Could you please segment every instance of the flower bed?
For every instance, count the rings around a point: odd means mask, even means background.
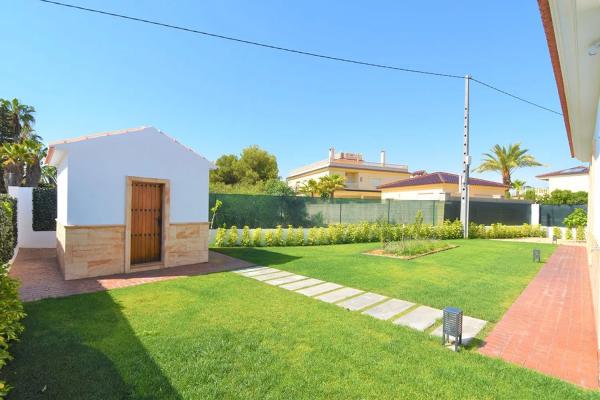
[[[384,243],[382,248],[369,251],[363,254],[380,256],[403,259],[411,259],[459,247],[443,241],[437,240],[417,240],[405,240],[401,241]]]

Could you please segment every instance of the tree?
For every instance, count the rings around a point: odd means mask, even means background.
[[[41,168],[40,186],[51,188],[55,188],[57,181],[57,172],[56,167],[48,165],[43,165]]]
[[[229,185],[235,184],[240,182],[239,169],[239,160],[237,156],[232,154],[226,154],[228,155],[223,155],[216,160],[215,164],[218,168],[210,171],[210,181],[213,183],[223,183]]]
[[[42,161],[46,156],[47,150],[42,143],[32,138],[29,138],[22,140],[21,145],[25,147],[25,150],[28,154],[26,163],[25,164],[25,186],[32,187],[38,187],[42,174]]]
[[[2,103],[2,108],[7,112],[8,122],[10,131],[6,132],[12,139],[14,141],[21,139],[28,138],[33,131],[33,125],[35,122],[35,118],[33,114],[35,113],[35,108],[21,103],[18,99],[14,98],[10,101],[5,99],[0,99],[0,103]]]
[[[275,156],[260,148],[256,145],[254,145],[243,149],[238,165],[238,169],[242,182],[249,183],[265,182],[272,179],[277,179],[279,171],[278,170],[277,161]]]
[[[0,149],[0,160],[2,161],[2,165],[6,172],[9,174],[8,185],[12,185],[17,186],[21,185],[23,178],[23,169],[26,164],[31,161],[31,157],[26,147],[20,143],[4,143]]]
[[[294,196],[295,194],[294,190],[285,182],[278,179],[274,179],[266,182],[264,192],[269,195],[280,196]]]
[[[524,180],[515,179],[512,183],[511,186],[514,190],[515,188],[516,198],[520,198],[521,197],[521,193],[526,183]]]
[[[319,193],[320,187],[319,188],[319,183],[314,179],[310,179],[298,189],[298,192],[302,194],[308,196],[309,194],[311,198],[313,198],[315,194]]]
[[[497,144],[491,149],[491,153],[484,153],[482,162],[475,170],[475,172],[483,172],[494,171],[501,172],[503,184],[507,186],[506,193],[512,185],[511,174],[516,168],[540,166],[543,165],[535,159],[532,155],[528,154],[528,149],[522,149],[520,143],[510,144],[506,147]]]
[[[336,174],[332,174],[334,175],[329,175],[323,176],[319,178],[319,191],[322,196],[332,199],[334,198],[334,194],[336,190],[343,189],[345,186],[344,182],[344,178]]]
[[[584,210],[580,208],[576,208],[574,211],[565,218],[564,217],[563,223],[569,228],[573,228],[582,227],[587,225],[587,214]]]

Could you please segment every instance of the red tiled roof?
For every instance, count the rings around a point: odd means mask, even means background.
[[[459,184],[459,175],[445,172],[435,172],[433,173],[427,174],[378,186],[378,189],[414,186],[424,185],[441,184],[447,183],[452,184]],[[469,184],[472,185],[506,188],[506,185],[496,182],[475,178],[469,178]]]
[[[537,178],[542,179],[551,177],[556,176],[575,175],[582,174],[588,174],[589,172],[589,168],[585,166],[576,166],[578,167],[574,167],[562,170],[550,172],[536,176]]]

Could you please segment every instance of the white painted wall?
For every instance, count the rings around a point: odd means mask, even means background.
[[[126,176],[166,179],[170,180],[170,223],[208,222],[208,178],[210,162],[153,128],[146,128],[142,130],[57,145],[55,157],[66,154],[65,159],[57,166],[61,171],[58,184],[59,213],[58,220],[62,225],[104,225],[125,224]],[[64,180],[60,179],[68,170]],[[66,160],[68,167],[62,165]]]
[[[8,193],[17,199],[17,210],[18,248],[56,248],[56,231],[33,231],[32,224],[32,208],[33,210],[32,194],[33,188],[29,187],[19,187],[9,186]]]
[[[443,201],[450,195],[441,188],[438,189],[417,190],[411,191],[391,192],[381,191],[381,197],[383,201],[388,199],[395,200],[438,200]]]
[[[540,221],[540,205],[538,204],[533,203],[532,205],[531,203],[531,218],[530,225],[539,225]]]
[[[549,190],[551,191],[559,189],[560,190],[570,190],[574,192],[580,191],[584,191],[589,192],[589,177],[586,173],[581,175],[573,175],[550,177],[548,180]]]

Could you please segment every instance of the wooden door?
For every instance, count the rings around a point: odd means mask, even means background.
[[[163,185],[156,183],[138,182],[132,182],[131,203],[131,239],[130,243],[131,265],[161,261],[162,233],[162,229]]]

